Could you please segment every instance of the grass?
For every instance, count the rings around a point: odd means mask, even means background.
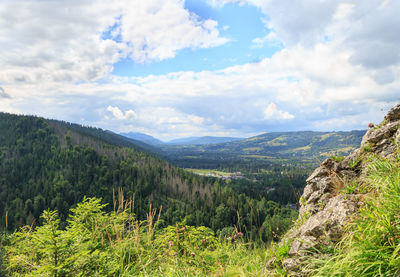
[[[312,276],[396,276],[400,274],[400,158],[386,159],[378,157],[374,157],[369,165],[367,174],[362,185],[364,190],[370,192],[364,196],[364,204],[360,209],[359,213],[348,226],[341,241],[335,246],[331,250],[333,254],[326,256],[319,256],[319,258],[312,258],[306,262]]]
[[[230,176],[234,174],[234,173],[218,171],[217,170],[205,169],[192,169],[188,168],[184,170],[186,170],[193,173],[198,174],[204,175],[211,174],[217,175],[220,176]]]
[[[66,230],[59,229],[59,221],[56,211],[45,211],[42,216],[44,224],[39,227],[26,226],[10,236],[10,240],[5,247],[7,265],[7,275],[14,276],[196,276],[269,276],[265,266],[268,256],[267,245],[258,245],[251,243],[246,243],[243,238],[238,232],[234,231],[229,239],[217,237],[211,229],[202,226],[197,227],[180,224],[163,228],[158,227],[159,216],[160,212],[150,208],[145,221],[137,220],[132,212],[134,198],[125,200],[121,190],[117,199],[114,203],[114,211],[109,213],[103,211],[104,206],[97,198],[87,198],[75,208],[71,209],[71,213]]]
[[[332,160],[337,161],[335,162],[340,162],[344,160],[344,156],[343,155],[340,155],[336,156],[330,156],[329,158]]]

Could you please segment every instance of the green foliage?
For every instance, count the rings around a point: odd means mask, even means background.
[[[344,186],[341,192],[345,194],[365,194],[371,191],[371,188],[367,185],[363,183],[358,180],[354,180]]]
[[[182,224],[160,228],[156,219],[154,209],[149,211],[147,221],[138,221],[131,212],[132,205],[131,201],[119,203],[117,210],[109,213],[104,212],[105,205],[101,204],[99,199],[93,198],[85,198],[83,202],[78,204],[76,208],[71,209],[71,214],[68,220],[68,225],[65,230],[60,230],[57,213],[52,211],[45,211],[42,216],[44,221],[43,225],[34,229],[27,225],[12,235],[11,242],[6,246],[7,272],[13,276],[135,276],[139,275],[162,276],[201,276],[238,274],[243,275],[265,275],[265,249],[261,248],[252,249],[251,244],[244,244],[239,238],[231,242],[218,240],[213,231],[205,227],[195,227]]]
[[[362,145],[361,147],[361,151],[365,153],[366,152],[371,152],[372,150],[373,145],[371,144],[365,143],[367,144]]]
[[[349,161],[349,166],[354,169],[355,168],[360,164],[361,160],[362,159],[357,159],[353,161]]]
[[[109,205],[104,209],[111,212],[114,202],[113,193],[121,187],[126,195],[135,195],[134,213],[139,220],[145,220],[151,203],[155,207],[163,207],[160,224],[172,225],[185,219],[188,225],[211,227],[215,231],[235,225],[251,240],[261,238],[265,241],[274,239],[273,233],[261,228],[263,223],[270,220],[284,224],[279,230],[285,230],[295,213],[283,205],[296,202],[296,194],[304,184],[305,175],[298,171],[284,170],[277,166],[273,174],[259,176],[262,180],[255,182],[246,179],[232,180],[228,185],[225,181],[196,175],[177,168],[158,158],[140,151],[122,146],[132,146],[132,143],[114,134],[93,128],[29,116],[19,116],[0,113],[0,169],[0,228],[7,227],[10,232],[24,225],[41,224],[44,219],[39,217],[44,209],[58,210],[60,230],[66,228],[69,209],[76,206],[84,196],[101,198]],[[275,191],[270,192],[266,190],[266,186],[276,187]]]
[[[267,257],[268,261],[267,266],[269,270],[269,275],[267,276],[287,276],[286,271],[284,266],[283,265],[283,261],[289,257],[289,253],[291,245],[291,244],[293,240],[284,240],[279,243],[275,243],[271,244],[269,248],[267,250]]]
[[[337,156],[330,156],[330,159],[336,161],[336,162],[340,162],[344,160],[344,156],[343,155],[339,155]]]
[[[9,244],[8,239],[9,237],[7,233],[0,232],[0,276],[6,276],[6,261],[4,245],[5,245]]]
[[[370,193],[364,196],[365,205],[360,208],[359,214],[348,227],[342,240],[336,247],[331,249],[333,254],[317,259],[312,259],[307,262],[311,268],[311,273],[320,276],[396,276],[399,274],[400,262],[400,220],[399,216],[400,212],[400,158],[389,159],[379,158],[375,157],[370,164],[365,186],[369,187]]]

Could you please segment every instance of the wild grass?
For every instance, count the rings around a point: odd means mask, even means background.
[[[306,267],[308,267],[312,276],[398,276],[400,273],[400,158],[387,159],[376,157],[372,157],[364,182],[364,190],[369,191],[364,197],[364,204],[360,209],[359,213],[355,219],[349,224],[342,240],[334,247],[330,249],[333,254],[327,255],[320,255],[319,258],[312,258],[306,262]]]
[[[104,206],[98,198],[87,198],[71,210],[68,225],[64,231],[59,228],[60,221],[56,211],[45,211],[42,216],[44,224],[36,228],[26,226],[10,236],[10,240],[5,247],[6,272],[11,276],[264,276],[268,275],[265,266],[267,256],[266,246],[256,246],[243,240],[241,233],[235,231],[229,239],[217,237],[211,229],[204,227],[195,227],[182,224],[160,228],[158,223],[160,211],[150,208],[145,221],[138,221],[132,213],[134,198],[125,200],[120,190],[117,197],[114,196],[114,211],[109,213],[103,211]]]

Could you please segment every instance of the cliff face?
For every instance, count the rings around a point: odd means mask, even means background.
[[[400,103],[386,115],[382,123],[368,130],[362,140],[361,147],[343,159],[326,159],[311,175],[307,180],[307,184],[300,199],[301,208],[298,222],[287,234],[282,242],[290,244],[289,257],[282,262],[289,275],[304,275],[301,263],[310,255],[315,255],[315,250],[327,245],[336,243],[341,239],[346,225],[363,205],[363,193],[358,190],[356,184],[361,182],[367,170],[368,156],[373,155],[389,158],[394,155],[400,144]]]

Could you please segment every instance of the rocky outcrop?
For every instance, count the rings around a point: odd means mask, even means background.
[[[289,258],[283,261],[283,265],[291,276],[299,276],[306,275],[302,270],[301,263],[307,255],[313,255],[317,249],[324,245],[338,242],[341,238],[347,224],[357,212],[362,203],[362,194],[356,190],[346,189],[346,186],[355,182],[360,182],[360,178],[365,172],[368,164],[366,157],[372,154],[387,157],[394,155],[400,144],[400,104],[388,112],[381,124],[368,130],[362,140],[361,147],[341,161],[337,161],[330,159],[325,160],[310,176],[307,180],[307,184],[300,200],[300,212],[298,222],[286,235],[282,243],[290,243]]]

